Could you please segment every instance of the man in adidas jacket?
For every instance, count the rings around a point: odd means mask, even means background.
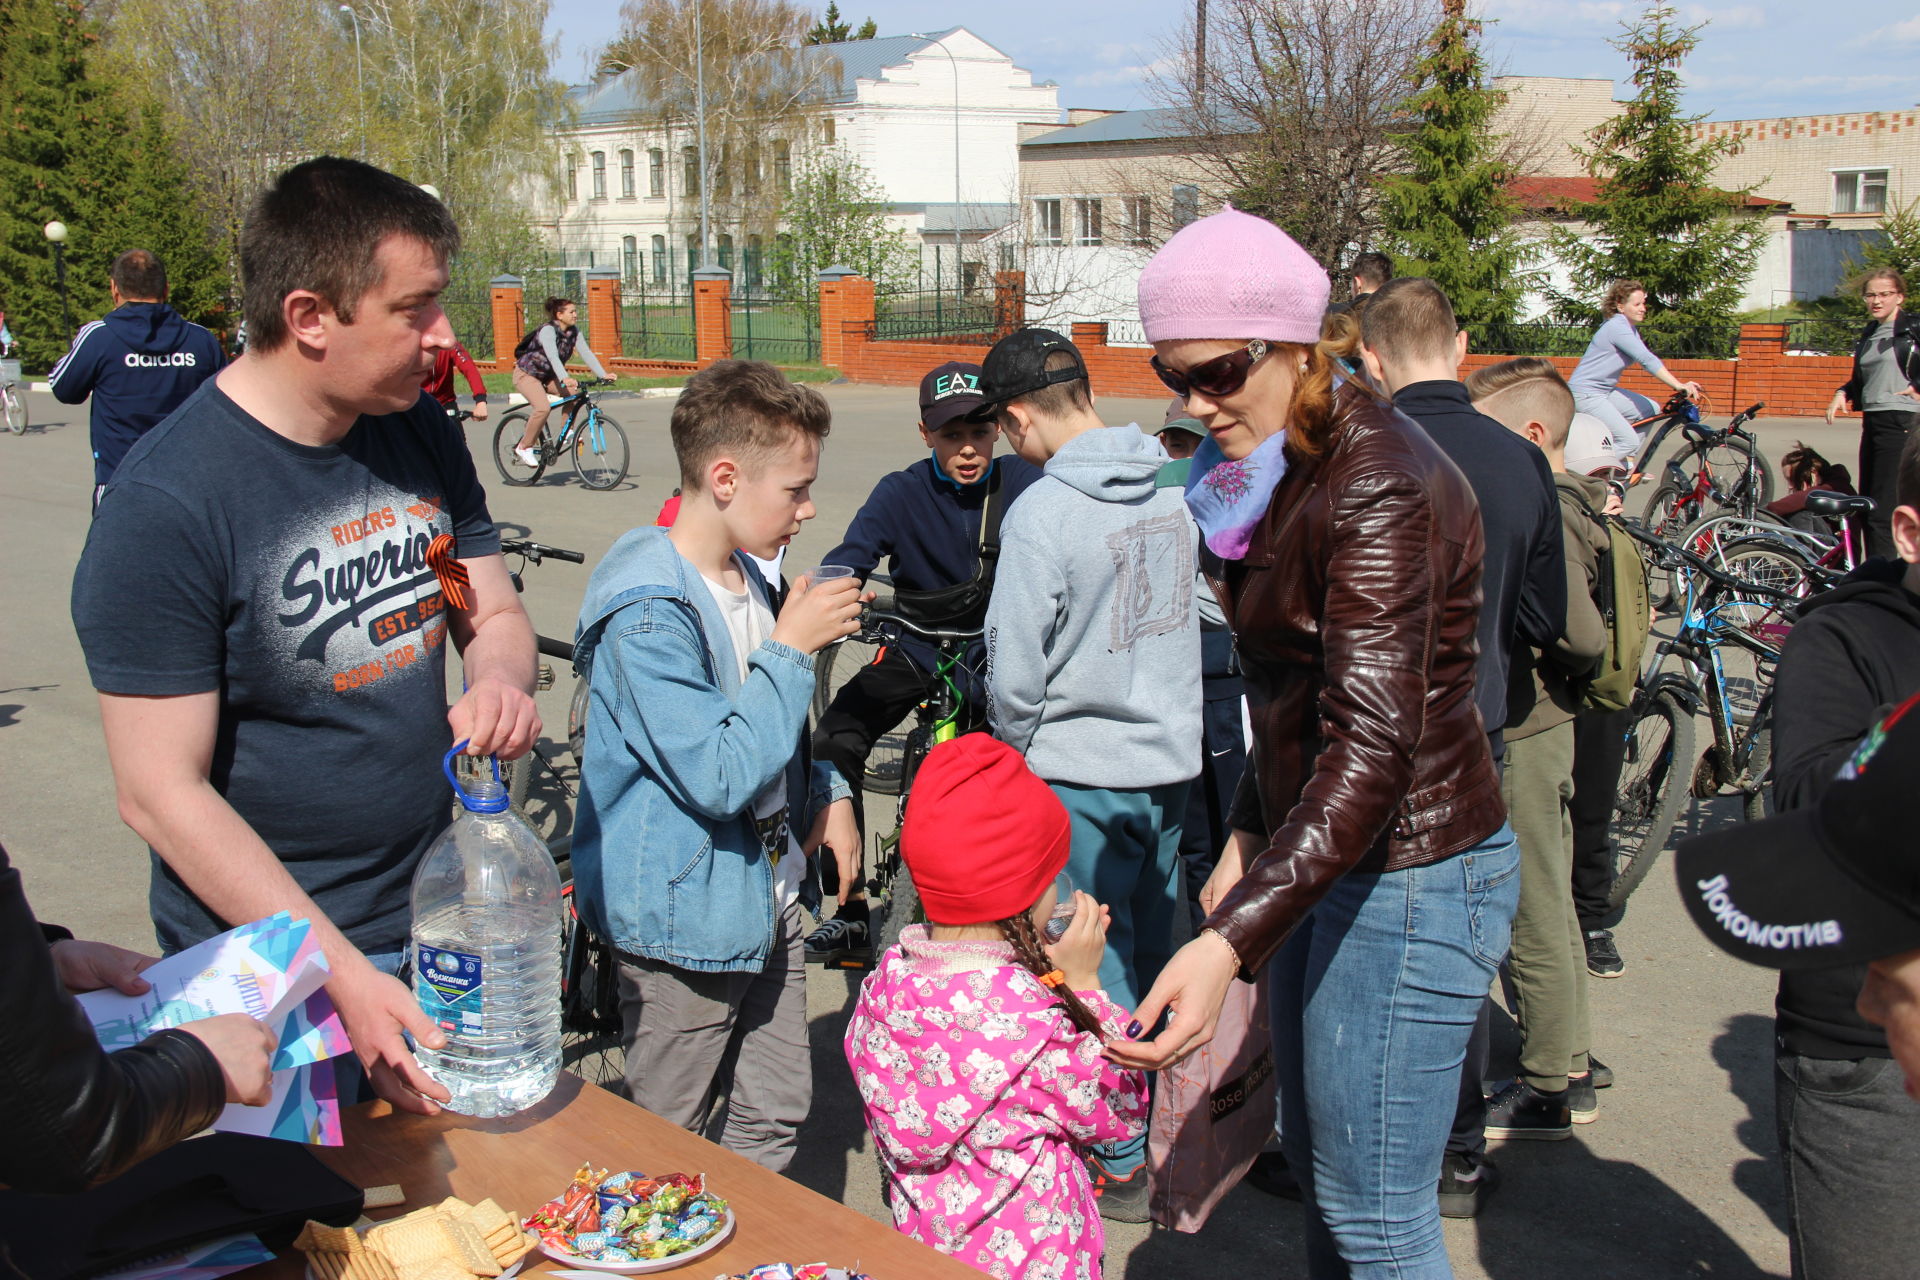
[[[156,254],[136,248],[120,255],[111,266],[110,287],[115,309],[104,318],[85,325],[49,378],[51,391],[64,403],[78,404],[92,394],[91,439],[95,466],[94,505],[132,444],[166,417],[225,362],[218,340],[209,330],[185,320],[168,305],[166,269]]]

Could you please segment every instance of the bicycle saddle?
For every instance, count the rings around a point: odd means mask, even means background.
[[[1844,517],[1855,513],[1864,514],[1872,511],[1875,505],[1871,497],[1860,495],[1850,495],[1824,490],[1808,492],[1804,505],[1805,510],[1819,515],[1831,517]]]

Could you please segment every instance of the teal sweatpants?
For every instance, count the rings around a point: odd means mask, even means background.
[[[1071,821],[1071,849],[1067,868],[1077,886],[1110,908],[1111,920],[1099,978],[1108,995],[1129,1012],[1137,1007],[1172,954],[1180,859],[1179,845],[1189,782],[1138,790],[1113,790],[1053,781],[1050,785],[1067,810]]]

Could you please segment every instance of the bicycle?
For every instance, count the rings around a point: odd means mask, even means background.
[[[17,359],[10,358],[11,345],[5,349],[9,356],[0,359],[0,415],[8,431],[16,435],[23,434],[29,423],[27,403],[18,386],[21,379],[21,362]]]
[[[903,928],[923,918],[919,898],[899,849],[909,795],[918,768],[933,746],[959,736],[959,725],[967,700],[960,676],[980,674],[966,664],[966,650],[985,634],[981,628],[952,629],[927,626],[898,613],[892,598],[878,596],[861,609],[860,630],[840,645],[830,646],[816,657],[816,711],[837,691],[835,672],[852,673],[858,666],[835,651],[857,645],[848,656],[856,657],[868,650],[879,654],[908,634],[935,645],[935,667],[929,674],[929,696],[915,708],[913,727],[902,736],[898,759],[896,820],[892,831],[874,839],[873,857],[865,884],[870,903],[870,947],[842,953],[826,963],[838,968],[871,969],[879,956],[899,941]],[[870,757],[868,776],[874,773]]]
[[[534,446],[540,461],[530,468],[519,459],[516,450],[524,434],[531,407],[522,405],[506,412],[494,432],[493,456],[504,484],[517,487],[529,486],[540,480],[547,468],[569,454],[582,484],[592,490],[609,490],[625,479],[630,462],[630,448],[624,428],[601,407],[588,388],[611,385],[614,379],[586,379],[574,394],[551,402],[553,411],[565,410],[564,422],[557,437],[551,433],[552,413],[545,422]]]
[[[1695,421],[1679,421],[1680,429],[1692,447],[1667,463],[1662,481],[1650,492],[1641,517],[1646,528],[1657,536],[1666,537],[1721,509],[1730,509],[1750,518],[1772,500],[1772,478],[1753,436],[1743,428],[1765,407],[1758,402],[1735,416],[1726,428],[1717,430]],[[1658,444],[1657,436],[1643,456],[1649,457]],[[1672,418],[1657,435],[1672,429]],[[1716,458],[1723,449],[1728,459]]]
[[[860,670],[881,660],[890,645],[857,633],[820,651],[816,658],[816,682],[811,711],[813,721],[816,725],[822,720],[842,686]],[[862,786],[865,793],[892,796],[899,794],[902,776],[905,728],[897,728],[878,737],[868,754],[862,776]],[[885,574],[875,573],[868,577],[867,586],[876,590],[890,585],[890,580]]]
[[[575,793],[537,742],[529,753],[505,767],[510,802],[526,816],[525,804],[536,768],[543,768],[571,801]],[[524,591],[522,575],[529,564],[537,566],[547,558],[578,564],[585,563],[585,554],[522,539],[502,539],[502,554],[520,557],[519,565],[508,570],[516,592]],[[584,751],[584,728],[588,698],[587,684],[576,676],[570,699],[567,732],[567,750],[578,769]],[[535,634],[538,654],[571,665],[574,657],[573,643]],[[542,691],[553,689],[558,679],[553,664],[543,661],[537,671],[537,688]],[[568,837],[556,836],[553,845]]]
[[[1771,766],[1772,670],[1793,617],[1791,598],[1726,574],[1698,555],[1665,543],[1628,522],[1622,526],[1686,586],[1679,633],[1658,645],[1636,689],[1626,741],[1626,760],[1618,785],[1614,809],[1618,863],[1608,905],[1617,913],[1650,871],[1686,801],[1728,794],[1740,795],[1747,820],[1763,817]],[[1756,661],[1751,682],[1729,677],[1722,652],[1730,647],[1752,654]],[[1696,758],[1694,753],[1695,717],[1703,713],[1709,718],[1714,741]],[[1763,624],[1734,614],[1760,601],[1778,620]],[[1702,587],[1710,582],[1733,593],[1714,604]],[[1665,668],[1669,654],[1682,660],[1679,671]]]

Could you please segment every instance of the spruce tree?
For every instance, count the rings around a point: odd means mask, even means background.
[[[1480,42],[1481,23],[1467,17],[1459,0],[1451,0],[1416,69],[1421,90],[1408,102],[1419,122],[1403,144],[1400,171],[1384,179],[1383,222],[1397,275],[1429,276],[1447,292],[1461,325],[1481,344],[1499,343],[1514,318],[1528,283],[1528,248],[1511,229],[1516,205],[1507,188],[1512,176],[1491,126],[1505,95],[1487,86]]]
[[[1599,300],[1613,280],[1631,277],[1646,285],[1650,312],[1642,331],[1657,351],[1710,354],[1730,346],[1745,284],[1752,273],[1766,233],[1761,219],[1738,212],[1753,187],[1728,192],[1714,186],[1716,163],[1739,146],[1732,137],[1696,138],[1692,129],[1703,117],[1682,114],[1680,66],[1697,45],[1700,26],[1678,26],[1671,5],[1655,4],[1613,44],[1631,59],[1636,93],[1619,114],[1594,130],[1581,154],[1598,185],[1597,201],[1578,211],[1587,229],[1557,228],[1549,240],[1554,253],[1569,270],[1575,289],[1553,295],[1556,315],[1567,324],[1597,323]]]

